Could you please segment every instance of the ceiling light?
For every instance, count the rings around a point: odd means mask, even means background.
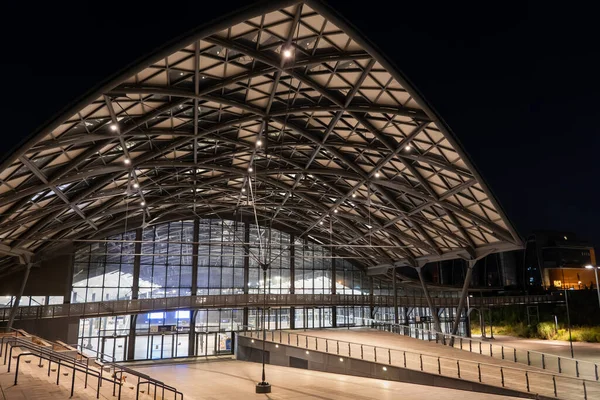
[[[256,144],[257,146],[261,146],[262,145],[262,141],[260,139],[258,140],[257,140]]]
[[[352,198],[356,198],[356,194],[354,192],[352,195]]]
[[[306,351],[306,354],[309,354],[309,351]]]
[[[382,369],[384,370],[382,371],[387,371],[387,367],[384,366]]]
[[[343,362],[344,361],[343,358],[339,358],[340,362]]]
[[[323,225],[323,221],[320,221],[319,224],[322,225]]]
[[[140,204],[143,208],[145,206],[145,202],[143,201],[141,201]]]
[[[247,190],[244,188],[242,188],[241,191],[244,192]]]
[[[379,178],[380,177],[380,173],[378,172],[376,172],[375,175],[376,178]]]
[[[408,151],[412,148],[411,147],[410,145],[406,145],[405,148],[406,151]]]
[[[202,76],[202,79],[205,79],[205,76]]]
[[[184,74],[184,72],[180,72],[180,76],[183,76]]]
[[[138,183],[134,183],[133,186],[135,189],[139,188],[139,184]]]
[[[248,170],[248,172],[253,172],[253,168],[251,167],[249,167]]]
[[[334,213],[338,213],[338,210],[336,209],[335,208]]]
[[[292,55],[292,50],[290,49],[285,49],[283,52],[284,59],[285,58],[290,58]]]
[[[117,124],[111,124],[110,128],[112,131],[116,131],[118,128]]]
[[[131,161],[129,158],[125,158],[124,161],[125,164],[128,165],[132,162]]]

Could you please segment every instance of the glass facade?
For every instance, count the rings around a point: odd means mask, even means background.
[[[391,282],[367,276],[364,271],[347,258],[335,257],[328,248],[274,229],[258,228],[255,224],[215,219],[201,219],[165,223],[109,237],[104,241],[87,243],[75,252],[71,302],[75,303],[129,299],[160,298],[192,295],[263,294],[265,285],[269,294],[296,294],[393,295]],[[81,319],[79,330],[79,345],[91,353],[100,352],[117,361],[132,359],[140,360],[209,355],[232,352],[234,331],[263,328],[262,308],[256,307],[160,311],[134,315]],[[392,307],[350,306],[274,307],[267,309],[264,319],[267,329],[305,329],[368,325],[371,319],[393,322],[394,314]],[[412,308],[399,312],[401,323],[417,324],[431,314],[427,308]],[[421,296],[420,288],[398,287],[398,295]],[[62,298],[46,298],[28,297],[23,300],[28,304],[62,301]],[[270,264],[265,282],[260,264],[265,262]],[[9,305],[12,298],[0,298]],[[440,291],[432,296],[445,295]]]
[[[110,237],[105,241],[87,244],[77,250],[75,255],[71,302],[77,303],[139,298],[159,298],[191,295],[193,290],[194,273],[197,279],[196,295],[263,293],[264,282],[263,273],[259,264],[267,260],[270,265],[267,276],[267,292],[274,294],[334,294],[369,294],[368,278],[363,271],[347,259],[334,257],[328,248],[300,239],[293,239],[292,235],[273,229],[257,228],[255,224],[215,219],[202,219],[198,222],[198,235],[194,235],[194,221],[178,221],[147,227],[141,233],[141,255],[135,255],[136,232],[132,231]],[[134,295],[134,264],[137,256],[139,260],[138,293]],[[194,269],[194,243],[197,243],[197,264]],[[266,254],[261,254],[261,244],[268,249]],[[247,283],[245,275],[246,263],[248,270]],[[334,282],[334,264],[336,277]]]

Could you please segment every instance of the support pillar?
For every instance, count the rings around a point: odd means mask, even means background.
[[[479,314],[480,326],[481,332],[481,336],[482,338],[486,338],[486,334],[485,317],[485,309],[482,307],[478,309]]]
[[[196,347],[195,349],[196,341],[196,332],[195,327],[196,329],[196,322],[195,324],[197,313],[198,315],[198,310],[193,310],[191,313],[191,317],[190,321],[188,341],[188,356],[195,356],[196,354]]]
[[[126,360],[130,361],[135,359],[135,350],[136,332],[137,314],[133,314],[135,315],[131,315],[130,322],[129,332],[128,337],[127,349]]]
[[[398,324],[399,322],[398,300],[397,295],[397,281],[396,274],[396,270],[395,266],[392,270],[393,297],[394,319],[394,324]]]
[[[142,242],[142,230],[140,227],[136,232],[134,247],[134,255],[133,274],[132,291],[131,298],[135,300],[139,298],[139,289],[140,267],[141,262]]]
[[[434,321],[434,325],[436,332],[442,332],[439,318],[437,310],[434,306],[426,285],[424,281],[421,268],[417,268],[417,271],[419,278],[426,300]]]
[[[476,261],[470,259],[467,263],[467,270],[457,309],[456,315],[455,316],[451,333],[452,335],[456,335],[460,321],[461,314],[462,314],[468,292],[469,287],[474,265],[475,265]],[[452,347],[454,344],[454,336],[450,337],[449,345]],[[465,317],[467,314],[465,311]]]
[[[191,295],[196,297],[198,290],[198,266],[199,236],[199,218],[195,218],[193,222],[193,230],[192,253],[192,264]]]
[[[15,298],[9,316],[8,322],[6,327],[6,331],[9,332],[12,327],[15,318],[18,311],[19,304],[22,296],[27,283],[30,271],[32,265],[31,262],[27,262],[25,271],[22,283],[18,294]]]

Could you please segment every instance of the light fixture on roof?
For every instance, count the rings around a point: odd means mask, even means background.
[[[125,158],[124,160],[124,164],[129,165],[131,162],[132,161],[128,158]]]
[[[140,188],[139,187],[139,185],[137,182],[133,184],[133,187],[136,189]]]
[[[334,209],[334,213],[338,213],[338,210],[336,209]]]
[[[246,188],[244,187],[242,187],[241,191],[244,192],[246,192]]]
[[[376,178],[379,178],[380,177],[380,173],[378,172],[376,172],[375,175]]]
[[[262,144],[262,142],[259,138],[256,142],[257,147],[258,146],[261,146]]]
[[[117,124],[112,124],[111,123],[110,128],[112,131],[117,131],[118,127]]]
[[[352,198],[356,198],[356,193],[352,193]]]
[[[288,48],[284,48],[282,52],[284,58],[288,58],[288,59],[292,57],[293,53],[292,48],[290,47],[286,47]]]
[[[411,150],[411,148],[410,144],[405,146],[405,150],[407,151]]]
[[[253,168],[251,167],[249,167],[248,170],[248,172],[253,172]]]
[[[180,76],[183,76],[184,74],[184,72],[180,72]]]
[[[319,224],[322,225],[323,225],[323,221],[320,221]]]
[[[146,204],[145,201],[141,201],[140,204],[143,208]]]

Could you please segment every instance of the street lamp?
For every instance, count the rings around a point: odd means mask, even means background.
[[[598,296],[599,306],[600,308],[600,290],[598,276],[598,267],[595,267],[591,265],[586,265],[585,268],[588,269],[594,269],[596,282],[596,287]]]

